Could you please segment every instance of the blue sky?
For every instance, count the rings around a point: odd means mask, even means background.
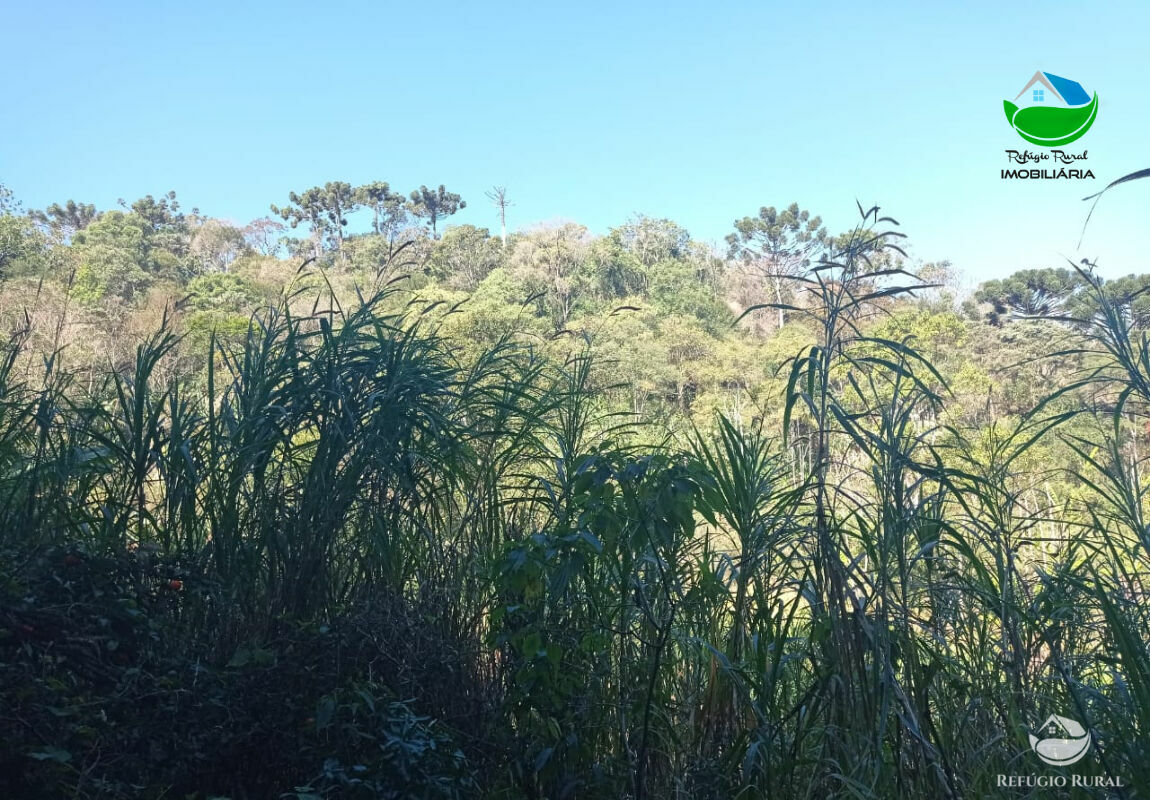
[[[702,240],[721,241],[736,217],[797,200],[839,230],[854,224],[855,202],[877,203],[900,221],[917,257],[950,260],[971,280],[988,279],[1020,268],[1059,265],[1063,256],[1099,258],[1104,275],[1150,271],[1140,240],[1150,206],[1150,181],[1119,187],[1101,202],[1081,251],[1076,249],[1087,206],[1079,200],[1115,177],[1150,165],[1150,65],[1143,39],[1150,22],[1150,3],[1122,3],[724,3],[231,3],[110,2],[10,3],[4,13],[0,177],[29,208],[73,198],[101,206],[175,188],[185,206],[243,223],[295,191],[329,180],[387,180],[398,190],[444,183],[470,202],[453,221],[494,227],[498,221],[482,193],[495,184],[509,187],[512,228],[554,218],[576,219],[599,233],[639,212],[674,219]],[[1101,98],[1094,129],[1067,150],[1087,150],[1096,181],[1003,181],[1004,149],[1028,147],[1008,126],[1002,108],[1039,69],[1077,80]]]

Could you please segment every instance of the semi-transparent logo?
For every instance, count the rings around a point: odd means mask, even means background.
[[[1041,760],[1050,765],[1063,766],[1074,764],[1086,755],[1091,744],[1091,735],[1077,720],[1052,714],[1042,726],[1043,738],[1030,733],[1029,740],[1032,748]]]

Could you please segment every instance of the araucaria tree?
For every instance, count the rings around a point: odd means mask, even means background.
[[[372,230],[375,234],[384,236],[389,242],[393,241],[398,233],[407,223],[409,214],[405,198],[402,194],[392,191],[387,181],[374,181],[355,188],[354,195],[356,202],[363,207],[371,210],[373,218]]]
[[[83,230],[97,219],[99,215],[94,205],[82,203],[69,199],[64,205],[54,203],[43,211],[31,211],[28,216],[37,223],[47,228],[62,241],[67,242],[78,232]]]
[[[799,275],[811,262],[812,258],[826,246],[828,239],[820,217],[811,215],[809,211],[801,210],[797,203],[793,203],[781,212],[774,207],[762,207],[756,217],[749,216],[735,222],[735,232],[727,236],[730,257],[737,260],[756,276],[770,281],[775,297],[777,324],[780,329],[785,324],[784,293],[789,279]]]
[[[360,194],[348,183],[341,181],[331,181],[320,187],[313,187],[300,194],[293,192],[289,193],[290,204],[284,207],[271,206],[272,212],[280,216],[294,228],[303,222],[310,226],[315,258],[322,257],[324,239],[337,252],[342,249],[344,239],[343,230],[348,224],[347,217],[360,206]]]
[[[445,218],[454,214],[466,207],[466,203],[459,194],[448,192],[442,183],[437,189],[433,190],[424,185],[410,194],[410,209],[415,216],[425,219],[430,226],[433,238],[438,238],[437,224],[440,219]]]

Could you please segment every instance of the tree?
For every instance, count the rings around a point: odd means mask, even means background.
[[[7,187],[0,183],[0,278],[4,277],[20,264],[24,268],[19,271],[38,268],[47,248],[42,235],[34,227],[30,218],[22,215],[22,207]]]
[[[986,318],[991,324],[1000,325],[1010,316],[1046,317],[1079,323],[1089,320],[1100,311],[1099,298],[1089,287],[1087,280],[1075,270],[1064,268],[1020,270],[1005,278],[984,282],[976,291],[975,300],[993,305]],[[1116,308],[1126,314],[1134,327],[1145,328],[1150,324],[1150,275],[1129,274],[1106,282],[1094,275],[1101,289],[1101,296]]]
[[[729,256],[741,262],[758,276],[770,281],[773,286],[776,305],[784,304],[784,287],[787,279],[798,275],[810,265],[812,257],[827,246],[828,236],[819,216],[812,217],[809,211],[801,210],[797,203],[793,203],[781,212],[773,207],[761,207],[757,217],[745,217],[735,222],[735,232],[725,237],[729,247]],[[785,323],[785,310],[781,307],[777,309],[777,324],[780,329]]]
[[[389,242],[393,242],[398,233],[408,224],[408,212],[405,196],[391,190],[388,181],[375,181],[355,188],[355,199],[362,206],[371,209],[373,216],[372,230],[375,234],[385,236]]]
[[[283,224],[268,217],[263,217],[252,221],[242,229],[243,238],[248,247],[266,256],[275,256],[282,246],[281,237],[286,228]]]
[[[646,294],[650,286],[652,268],[662,262],[680,260],[689,252],[690,236],[686,230],[672,221],[637,215],[623,225],[612,229],[595,250],[603,291],[608,296],[622,297],[631,294]]]
[[[167,251],[177,258],[183,258],[188,254],[191,236],[188,216],[182,212],[175,191],[170,191],[156,199],[150,194],[132,203],[130,207],[122,198],[118,201],[120,205],[131,212],[146,225],[151,246]],[[198,209],[193,208],[191,214],[193,219],[199,216]]]
[[[249,281],[238,275],[219,273],[214,273],[197,277],[190,282],[187,288],[187,301],[188,307],[195,310],[237,313],[250,313],[251,309],[259,304],[262,299],[256,287]]]
[[[588,278],[584,271],[589,259],[591,239],[586,228],[574,223],[566,223],[558,226],[538,229],[521,238],[517,237],[510,258],[510,266],[513,276],[522,281],[532,295],[537,295],[544,309],[550,316],[555,329],[560,330],[565,328]]]
[[[305,222],[310,228],[314,257],[318,259],[322,256],[322,239],[325,228],[324,221],[324,211],[322,199],[322,188],[313,187],[300,194],[289,192],[289,205],[282,207],[271,204],[270,210],[281,217],[294,229]]]
[[[1141,329],[1150,328],[1150,274],[1131,274],[1104,282],[1103,291],[1109,301],[1129,314],[1131,323],[1135,327]],[[1088,292],[1080,292],[1075,294],[1068,308],[1071,314],[1077,317],[1091,317],[1098,309],[1097,300]]]
[[[445,282],[449,287],[466,291],[474,291],[487,275],[503,263],[503,249],[499,240],[492,237],[487,229],[468,225],[462,225],[448,230],[437,243],[428,263],[429,272],[436,278]]]
[[[26,273],[37,269],[42,263],[47,247],[43,234],[35,228],[29,218],[4,212],[0,217],[0,279],[15,271]]]
[[[1047,315],[1063,309],[1073,294],[1085,287],[1085,282],[1076,272],[1065,268],[1024,269],[1004,278],[984,282],[975,293],[975,300],[993,305],[988,317],[991,323],[997,325],[1002,323],[1004,315],[1015,314],[1025,316]]]
[[[732,314],[712,285],[701,276],[697,264],[685,259],[667,259],[654,264],[648,271],[648,293],[650,305],[662,315],[692,315],[700,320],[709,331],[716,334],[730,326],[733,321]]]
[[[650,267],[662,261],[681,258],[686,254],[690,238],[688,231],[669,219],[657,219],[643,215],[636,215],[626,223],[614,229],[611,234],[616,236],[625,251],[632,254],[646,267]]]
[[[356,192],[350,184],[340,181],[326,182],[323,187],[311,187],[301,194],[289,192],[290,205],[283,207],[271,205],[271,211],[280,216],[294,228],[303,222],[310,226],[315,258],[322,257],[324,237],[337,252],[343,247],[343,229],[348,224],[347,216],[359,207]]]
[[[130,299],[150,283],[149,270],[151,266],[148,238],[151,229],[148,222],[137,214],[111,210],[83,231],[76,234],[73,241],[80,263],[76,273],[76,289],[78,297],[85,302],[95,302],[110,294]]]
[[[15,198],[11,190],[4,185],[0,183],[0,215],[5,214],[15,215],[20,213],[21,205]]]
[[[70,199],[62,206],[56,202],[43,211],[32,211],[29,216],[37,223],[46,227],[59,239],[64,242],[69,242],[76,233],[83,230],[100,216],[93,204],[78,203]]]
[[[224,271],[245,251],[246,243],[241,230],[221,220],[209,219],[197,228],[192,236],[190,251],[193,256],[210,270]]]
[[[448,217],[466,207],[466,202],[459,195],[447,191],[444,185],[440,185],[436,190],[432,190],[422,184],[419,189],[410,194],[410,211],[416,216],[427,220],[430,226],[433,238],[438,238],[437,223],[439,219]]]
[[[180,210],[180,206],[175,191],[170,191],[157,200],[150,194],[132,203],[130,207],[131,211],[138,215],[154,232],[159,232],[165,228],[177,226],[185,222],[185,216]],[[126,207],[126,202],[121,199],[120,204]]]
[[[324,183],[322,196],[329,235],[334,239],[334,244],[337,251],[341,250],[343,245],[343,230],[348,224],[347,217],[359,207],[355,191],[349,183],[338,181]]]
[[[486,192],[486,196],[490,199],[493,205],[498,209],[501,226],[501,240],[504,247],[506,247],[507,243],[506,209],[513,204],[508,201],[505,187],[496,186],[491,190]]]

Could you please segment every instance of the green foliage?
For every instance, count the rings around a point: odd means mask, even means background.
[[[8,213],[0,214],[0,277],[16,274],[36,274],[44,264],[48,248],[43,236],[37,231],[29,218]]]
[[[467,768],[465,756],[433,720],[414,714],[406,703],[387,699],[387,688],[361,683],[320,699],[315,712],[315,728],[325,743],[350,745],[349,751],[325,757],[319,777],[284,796],[305,800],[329,797],[399,800],[451,800],[473,796],[477,788]]]
[[[989,320],[994,324],[999,324],[1002,315],[1008,312],[1021,315],[1048,315],[1061,310],[1072,294],[1081,289],[1083,285],[1078,275],[1072,270],[1061,268],[1022,270],[1005,279],[988,281],[981,286],[975,296],[979,301],[991,303],[993,307]]]
[[[340,181],[330,181],[319,187],[312,187],[299,194],[289,192],[289,205],[282,207],[271,205],[271,211],[286,220],[293,229],[302,223],[309,225],[315,254],[318,259],[322,254],[322,244],[325,239],[338,251],[342,246],[345,226],[349,225],[347,217],[361,204],[361,196],[350,184]]]
[[[652,270],[657,264],[680,263],[687,258],[690,237],[687,231],[669,220],[657,220],[643,216],[638,216],[627,223],[614,229],[599,244],[595,256],[602,286],[601,291],[608,297],[622,297],[649,292],[652,277]]]
[[[62,206],[56,202],[43,211],[32,211],[29,215],[34,221],[46,227],[62,241],[69,241],[78,232],[83,230],[100,216],[92,204],[77,203],[70,199]]]
[[[690,240],[690,235],[685,229],[670,220],[664,219],[656,219],[639,215],[627,223],[612,230],[611,237],[616,240],[624,250],[645,266],[651,266],[657,263],[685,257]]]
[[[1021,270],[1004,279],[989,281],[981,285],[975,295],[975,299],[993,305],[986,318],[994,325],[1001,325],[1009,316],[1061,318],[1078,324],[1088,323],[1100,310],[1096,295],[1091,289],[1090,280],[1083,278],[1081,271],[1065,268]],[[1097,280],[1108,300],[1131,315],[1139,327],[1144,327],[1150,316],[1150,302],[1147,298],[1147,291],[1150,286],[1150,276],[1133,274],[1107,281]]]
[[[726,237],[730,257],[738,261],[749,275],[768,284],[777,316],[777,328],[783,328],[790,299],[791,282],[787,279],[797,276],[809,267],[815,255],[829,247],[836,251],[843,248],[832,243],[820,218],[794,204],[780,211],[773,207],[762,207],[756,217],[746,217],[735,221],[735,232]]]
[[[447,191],[445,186],[441,184],[435,190],[423,185],[411,193],[409,208],[412,214],[417,217],[425,219],[431,230],[433,238],[438,238],[437,227],[438,220],[445,219],[466,207],[466,201],[462,200],[460,195]]]
[[[189,249],[190,255],[198,261],[204,270],[225,271],[240,256],[244,253],[247,247],[243,232],[238,228],[219,220],[205,220],[192,232]]]
[[[691,315],[696,317],[714,334],[729,328],[733,320],[733,316],[712,285],[708,284],[705,275],[701,275],[697,265],[681,260],[667,260],[654,263],[649,270],[649,294],[653,308],[661,315]]]
[[[182,212],[174,191],[170,191],[157,200],[151,194],[132,203],[130,207],[131,212],[144,222],[149,233],[149,238],[154,246],[168,252],[178,260],[187,256],[190,244],[189,217]],[[198,209],[192,209],[191,218],[199,218]],[[119,204],[126,206],[122,199]]]
[[[75,280],[76,296],[81,302],[94,303],[109,295],[116,295],[129,300],[145,289],[151,281],[152,253],[148,238],[151,229],[146,221],[140,216],[119,211],[111,211],[74,237],[74,246],[79,262]]]
[[[488,230],[469,225],[450,227],[435,246],[427,263],[427,271],[434,278],[452,288],[472,292],[493,270],[503,266],[504,254],[500,239],[491,236]]]
[[[156,200],[151,194],[131,203],[131,211],[144,221],[153,233],[160,233],[181,226],[185,221],[185,215],[180,212],[180,206],[174,191],[170,191]]]
[[[222,273],[214,273],[195,278],[187,285],[187,303],[193,308],[200,310],[221,311],[236,313],[247,311],[259,305],[262,297],[257,288],[248,280],[238,275]]]
[[[590,251],[590,237],[585,227],[571,223],[567,223],[554,227],[545,227],[516,238],[508,258],[511,274],[525,286],[535,301],[540,314],[549,318],[556,332],[565,329],[581,299],[589,297],[592,278]]]
[[[796,270],[808,265],[813,255],[826,244],[827,235],[819,216],[812,217],[809,211],[800,209],[797,203],[793,203],[781,212],[772,207],[762,207],[756,217],[745,217],[735,222],[735,233],[728,235],[727,240],[732,256],[746,259],[763,258],[768,260],[770,268],[788,275],[794,275]]]
[[[266,302],[262,293],[252,282],[236,274],[220,273],[212,273],[195,278],[189,282],[186,296],[182,302],[188,314],[185,325],[189,340],[187,349],[206,355],[210,353],[213,338],[232,344],[242,343],[248,331],[252,312]]]
[[[364,207],[371,209],[373,217],[372,230],[376,235],[382,236],[389,242],[393,242],[398,234],[406,225],[409,212],[404,195],[391,191],[389,184],[384,181],[375,181],[358,187],[354,190],[355,200]]]
[[[16,200],[12,191],[0,182],[0,214],[4,215],[13,214],[18,214],[21,209],[21,204]]]
[[[517,731],[530,744],[514,771],[524,785],[551,797],[616,796],[629,784],[637,796],[642,793],[661,724],[659,716],[669,689],[664,683],[664,659],[669,659],[676,616],[695,579],[689,567],[693,548],[696,485],[691,469],[662,454],[628,459],[601,447],[598,453],[581,456],[572,451],[554,480],[541,481],[551,505],[552,528],[510,545],[495,582],[500,604],[493,615],[496,644],[506,647],[512,667],[507,700]],[[596,701],[611,695],[615,680],[620,684],[610,712]],[[618,764],[601,761],[609,752],[617,753]]]

